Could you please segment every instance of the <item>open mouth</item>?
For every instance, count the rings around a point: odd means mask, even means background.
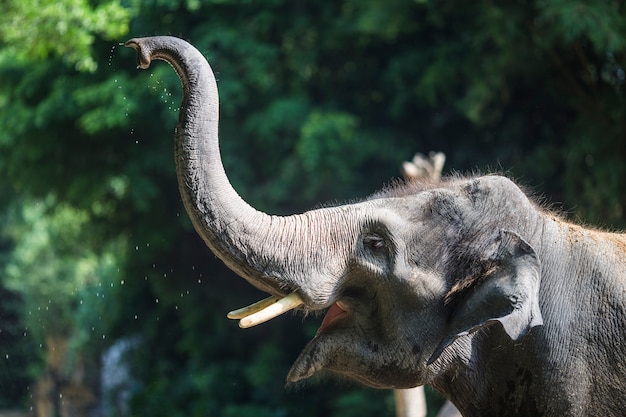
[[[300,296],[294,292],[282,298],[272,296],[243,308],[232,311],[228,313],[227,317],[231,319],[238,319],[240,328],[249,328],[265,322],[296,308],[304,304],[304,302]],[[327,312],[317,333],[319,333],[336,321],[346,316],[348,310],[346,305],[339,300],[331,305]]]
[[[346,340],[345,335],[341,336],[341,331],[335,333],[334,329],[342,329],[338,325],[350,315],[351,307],[346,302],[339,300],[332,303],[328,308],[316,335],[307,345],[292,366],[287,377],[289,384],[302,380],[327,367],[329,361],[328,357],[333,355],[337,340]],[[255,326],[305,304],[302,298],[294,292],[282,298],[273,296],[243,308],[229,312],[228,317],[232,319],[239,319],[239,327],[246,328]],[[374,386],[370,380],[366,384]]]
[[[319,329],[318,328],[317,334],[318,334],[335,322],[347,315],[347,307],[341,301],[337,301],[331,305],[326,314]]]

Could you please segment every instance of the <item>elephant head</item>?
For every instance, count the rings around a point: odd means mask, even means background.
[[[192,45],[175,37],[134,38],[125,43],[137,51],[139,68],[148,68],[152,60],[164,59],[176,70],[183,84],[183,97],[175,138],[175,155],[180,193],[194,227],[212,251],[234,271],[273,298],[258,305],[232,312],[229,316],[242,319],[242,327],[254,325],[292,307],[307,311],[327,310],[318,332],[293,365],[287,380],[299,381],[325,368],[374,387],[406,388],[426,383],[455,358],[449,352],[455,344],[464,343],[464,336],[495,323],[515,339],[542,321],[537,302],[540,263],[533,249],[517,232],[536,220],[526,195],[504,177],[457,178],[387,190],[361,202],[319,209],[291,216],[275,216],[258,211],[246,203],[231,186],[221,162],[218,140],[218,94],[213,72],[203,56]],[[507,196],[495,200],[495,194]]]

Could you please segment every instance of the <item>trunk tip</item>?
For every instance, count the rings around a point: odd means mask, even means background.
[[[151,60],[151,50],[146,44],[146,38],[133,38],[124,43],[124,46],[132,48],[136,50],[137,54],[137,68],[142,69],[146,69],[150,66]]]

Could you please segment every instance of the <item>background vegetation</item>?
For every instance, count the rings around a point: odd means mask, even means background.
[[[289,389],[282,387],[289,365],[319,325],[320,318],[286,317],[243,332],[224,314],[261,296],[219,263],[194,234],[178,196],[172,157],[172,136],[180,95],[179,83],[169,66],[157,63],[147,72],[135,70],[134,53],[118,45],[130,37],[165,33],[183,37],[205,53],[217,74],[221,98],[221,137],[224,162],[236,189],[256,207],[274,213],[293,213],[326,202],[368,195],[398,174],[399,164],[418,151],[440,150],[448,155],[447,167],[457,170],[501,170],[522,181],[574,219],[610,228],[624,228],[626,135],[624,92],[626,49],[626,13],[622,1],[543,0],[513,1],[344,0],[331,2],[274,0],[4,0],[0,8],[0,407],[40,408],[44,397],[55,412],[62,413],[69,389],[86,393],[88,406],[108,415],[185,416],[393,416],[390,394],[328,379]],[[117,343],[128,340],[133,378],[122,378],[119,392],[102,390],[101,356]],[[130,412],[124,408],[124,392],[130,395]]]

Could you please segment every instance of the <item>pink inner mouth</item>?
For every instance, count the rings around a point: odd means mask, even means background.
[[[337,320],[345,316],[347,313],[346,309],[339,303],[341,302],[334,302],[328,310],[317,333],[318,334]]]

